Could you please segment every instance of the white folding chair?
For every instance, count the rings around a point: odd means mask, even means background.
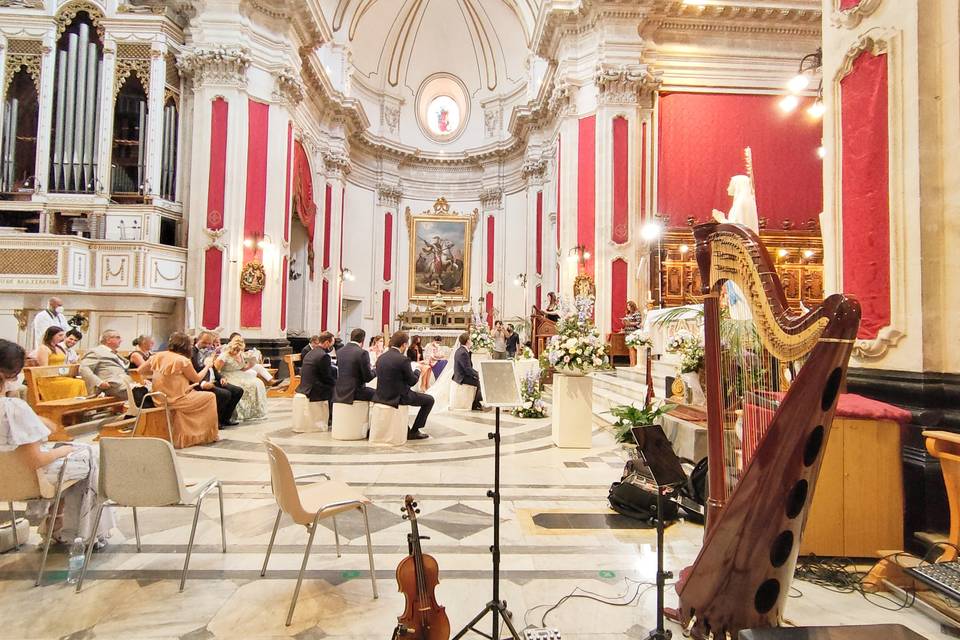
[[[121,438],[101,438],[100,443],[100,496],[103,502],[97,512],[93,528],[96,532],[104,508],[129,507],[133,509],[137,551],[141,550],[137,511],[137,507],[185,507],[195,509],[179,590],[183,591],[193,547],[198,520],[203,499],[214,488],[218,489],[219,499],[222,548],[226,553],[226,539],[222,484],[214,477],[187,487],[182,478],[172,444],[160,438],[144,437],[125,437]],[[82,571],[76,587],[77,593],[81,589],[93,550],[94,535],[88,545]]]

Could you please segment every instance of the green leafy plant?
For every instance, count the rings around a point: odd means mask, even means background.
[[[654,424],[665,414],[674,409],[678,405],[660,402],[660,403],[647,405],[641,408],[632,404],[626,405],[618,405],[611,407],[609,413],[618,419],[613,425],[615,437],[618,443],[627,443],[632,441],[631,428],[638,426],[644,426]]]

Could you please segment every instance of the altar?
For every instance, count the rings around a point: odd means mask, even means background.
[[[454,347],[457,343],[458,337],[467,329],[451,329],[429,328],[413,328],[406,331],[411,336],[420,336],[422,347],[431,342],[433,338],[439,336],[442,344],[446,347]]]

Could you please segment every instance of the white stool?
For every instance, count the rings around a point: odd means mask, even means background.
[[[293,398],[293,431],[297,433],[317,432],[327,430],[329,415],[329,406],[327,401],[310,402],[305,394],[296,393]]]
[[[454,411],[468,411],[472,409],[476,391],[476,387],[472,385],[460,384],[452,381],[451,394],[449,405],[449,410]]]
[[[396,445],[403,445],[407,440],[409,413],[409,407],[401,404],[397,409],[383,404],[373,403],[370,409],[370,443],[382,443]]]
[[[355,401],[351,404],[341,403],[333,403],[332,438],[338,440],[361,440],[365,438],[369,421],[369,401]]]

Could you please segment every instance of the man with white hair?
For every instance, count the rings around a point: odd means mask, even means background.
[[[48,299],[48,304],[46,309],[42,310],[35,316],[33,324],[34,334],[34,348],[38,347],[42,343],[44,334],[50,326],[58,326],[65,331],[70,329],[64,314],[63,302],[59,297],[53,296]]]
[[[116,352],[121,344],[121,335],[115,330],[108,329],[102,332],[99,345],[89,351],[81,358],[79,373],[87,384],[90,393],[101,391],[109,396],[123,399],[127,398],[127,383],[131,381],[127,373],[128,363]]]

